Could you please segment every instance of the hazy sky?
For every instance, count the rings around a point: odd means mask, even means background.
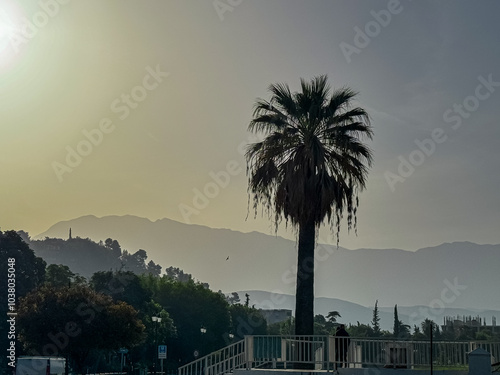
[[[25,230],[34,236],[59,221],[90,214],[98,216],[131,214],[155,220],[163,217],[220,228],[273,233],[268,217],[247,217],[247,179],[242,147],[250,139],[247,130],[256,97],[268,98],[268,85],[284,81],[296,90],[300,79],[328,73],[332,87],[349,86],[359,92],[359,103],[372,116],[374,164],[360,202],[358,236],[342,234],[340,245],[349,248],[365,247],[414,249],[454,241],[500,243],[499,219],[500,51],[499,1],[363,1],[155,0],[72,0],[0,0],[0,228]],[[292,239],[295,233],[282,230],[279,234]],[[321,241],[331,241],[324,232]]]

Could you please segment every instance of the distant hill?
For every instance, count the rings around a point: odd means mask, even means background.
[[[396,249],[367,249],[349,250],[323,244],[318,250],[315,284],[316,297],[328,297],[353,302],[365,306],[373,306],[377,298],[380,306],[411,306],[420,305],[440,317],[442,308],[461,308],[483,310],[500,310],[499,268],[500,262],[500,245],[479,245],[467,242],[445,244],[412,252]],[[70,227],[74,236],[87,237],[97,241],[110,237],[119,241],[124,249],[146,249],[150,258],[164,267],[176,266],[193,275],[199,280],[209,283],[212,290],[221,290],[226,293],[239,290],[258,290],[293,295],[295,291],[296,242],[256,232],[246,233],[186,224],[164,218],[153,222],[147,219],[128,215],[102,217],[86,216],[56,224],[36,237],[41,239],[45,236],[67,238]]]
[[[101,242],[97,243],[90,239],[77,237],[72,239],[49,238],[34,240],[24,239],[29,245],[36,255],[44,259],[48,265],[53,264],[61,264],[69,267],[71,271],[88,279],[96,272],[101,271],[114,271],[119,270],[130,271],[140,274],[147,272],[158,275],[160,272],[161,267],[152,261],[147,262],[147,252],[141,249],[133,253],[121,249],[117,241],[110,241],[106,243]]]

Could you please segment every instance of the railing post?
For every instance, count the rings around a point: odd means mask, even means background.
[[[326,343],[325,348],[326,354],[325,352],[324,358],[326,361],[326,369],[328,373],[329,371],[330,366],[329,362],[330,348],[330,343],[329,336],[326,336]]]
[[[245,356],[246,368],[249,369],[253,368],[252,367],[253,357],[253,336],[245,336],[244,341],[245,339],[245,348],[244,346]]]

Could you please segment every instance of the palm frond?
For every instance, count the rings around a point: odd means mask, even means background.
[[[301,91],[292,93],[288,85],[280,83],[270,85],[269,89],[271,96],[270,100],[258,99],[255,104],[253,118],[248,127],[250,131],[264,133],[264,139],[248,146],[246,154],[249,183],[249,194],[253,197],[254,209],[260,205],[273,212],[277,224],[280,219],[288,220],[295,226],[312,219],[317,227],[326,220],[339,234],[341,221],[346,213],[348,229],[357,224],[358,193],[365,188],[367,174],[373,158],[372,152],[366,144],[362,142],[363,138],[371,139],[373,135],[369,116],[363,108],[352,105],[357,93],[349,88],[343,88],[332,91],[328,85],[327,75],[322,75],[308,81],[301,79]]]

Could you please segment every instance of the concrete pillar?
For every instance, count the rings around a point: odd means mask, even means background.
[[[469,353],[469,375],[491,375],[491,354],[483,349],[482,348],[478,348]]]
[[[245,343],[244,341],[245,347],[244,345],[245,356],[246,368],[249,369],[253,367],[253,336],[251,336],[245,335],[244,337]]]

